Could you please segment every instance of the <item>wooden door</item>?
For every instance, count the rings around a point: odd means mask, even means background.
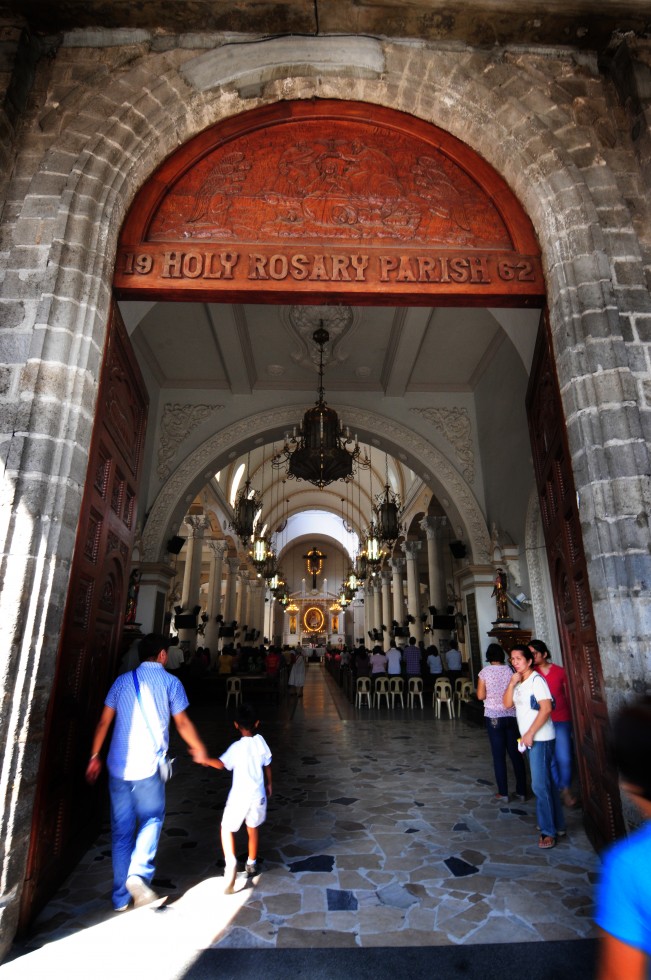
[[[52,694],[48,707],[38,780],[26,879],[22,899],[20,923],[23,930],[70,870],[98,829],[98,803],[102,796],[87,786],[84,777],[92,734],[100,714],[106,692],[114,677],[125,615],[126,597],[137,510],[137,495],[147,417],[147,392],[117,307],[112,312],[101,375],[89,461]]]
[[[540,329],[527,396],[528,419],[558,626],[571,695],[576,755],[581,786],[586,831],[597,850],[624,832],[617,778],[607,763],[605,745],[608,719],[605,694],[579,517],[578,503],[572,472],[561,400],[549,336],[549,327],[546,321]]]

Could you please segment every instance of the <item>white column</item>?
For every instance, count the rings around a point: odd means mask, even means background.
[[[184,611],[191,611],[199,602],[199,595],[200,591],[203,542],[205,530],[210,527],[209,519],[204,515],[186,515],[184,522],[189,528],[190,532],[186,547],[186,559],[181,604]]]
[[[398,558],[391,560],[392,578],[393,606],[393,615],[392,619],[397,621],[401,626],[405,617],[403,576],[405,565],[405,559]]]
[[[420,528],[426,532],[427,542],[429,589],[429,604],[436,607],[438,614],[444,614],[447,604],[444,579],[441,566],[441,555],[439,543],[441,538],[441,531],[447,524],[447,517],[427,516],[420,523]]]
[[[236,581],[236,597],[234,617],[239,627],[244,622],[242,618],[244,587],[244,576],[241,567],[238,570]],[[242,642],[242,638],[240,638],[240,642]]]
[[[385,651],[390,648],[390,636],[392,615],[391,604],[391,572],[387,570],[383,570],[381,574],[382,582],[382,616],[381,625],[385,625],[386,629],[383,633],[383,646]]]
[[[206,515],[187,515],[183,521],[190,530],[186,548],[186,559],[181,604],[183,611],[192,612],[196,606],[201,605],[200,594],[203,553],[203,542],[206,529],[210,527],[210,521]],[[188,650],[193,651],[197,645],[197,634],[193,629],[179,631],[180,638],[188,644]]]
[[[256,641],[256,645],[261,644],[264,636],[264,590],[265,592],[264,582],[256,579],[251,583],[252,597],[252,602],[251,627],[259,632],[259,636]]]
[[[240,566],[240,562],[239,558],[229,558],[225,561],[228,567],[228,571],[226,587],[224,621],[226,625],[230,625],[236,617],[236,577]]]
[[[367,578],[367,580],[364,586],[364,620],[363,641],[364,645],[368,647],[370,640],[368,634],[371,628],[372,608],[373,597],[372,588]]]
[[[215,618],[222,613],[222,588],[223,560],[228,550],[228,544],[222,540],[209,540],[208,545],[210,552],[210,563],[207,608],[207,613],[209,617],[205,632],[204,639],[205,645],[211,650],[211,661],[217,656],[219,641],[219,625]]]
[[[381,584],[376,579],[374,582],[373,620],[372,627],[379,630],[382,624],[382,599]]]
[[[418,555],[421,548],[422,541],[404,541],[401,546],[406,558],[408,595],[408,614],[415,618],[415,623],[410,626],[410,631],[418,642],[423,638],[422,625],[420,621],[420,594],[418,568]]]

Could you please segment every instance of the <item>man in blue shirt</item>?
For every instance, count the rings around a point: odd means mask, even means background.
[[[179,734],[191,749],[195,761],[202,764],[208,758],[205,747],[187,714],[188,700],[182,683],[167,671],[167,642],[162,635],[150,634],[141,640],[139,647],[140,664],[137,669],[120,675],[109,690],[92,742],[91,755],[86,771],[86,779],[91,784],[96,781],[101,770],[100,752],[112,723],[115,724],[107,759],[111,812],[113,874],[113,906],[116,911],[125,911],[132,898],[136,907],[150,904],[159,897],[149,886],[154,874],[154,861],[165,815],[165,789],[158,770],[158,756],[167,751],[169,739],[169,718],[173,718]],[[137,673],[140,700],[137,695],[134,673]]]
[[[421,659],[421,650],[416,644],[416,637],[409,637],[409,644],[404,647],[403,654],[403,661],[405,665],[406,673],[408,677],[420,677],[422,672]]]

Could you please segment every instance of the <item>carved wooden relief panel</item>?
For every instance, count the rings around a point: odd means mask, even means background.
[[[586,828],[595,846],[599,848],[624,832],[616,777],[606,762],[606,733],[608,721],[604,690],[575,489],[557,380],[546,329],[541,327],[531,373],[527,404],[535,470],[540,498],[544,532],[564,662],[570,687],[577,762],[579,771]]]
[[[369,294],[431,298],[432,294],[468,300],[483,297],[539,301],[544,293],[538,246],[531,225],[507,185],[488,164],[449,134],[404,114],[372,105],[321,100],[280,104],[247,113],[201,134],[166,161],[137,197],[122,231],[115,281],[119,295],[180,293],[202,297],[218,293],[225,299],[261,290],[280,299],[288,293],[352,298],[361,303]]]

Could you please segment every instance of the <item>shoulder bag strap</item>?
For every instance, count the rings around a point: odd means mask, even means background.
[[[159,746],[144,709],[136,670],[134,669],[132,673],[133,680],[136,692],[136,696],[144,719],[147,727],[152,738],[157,755],[163,754],[163,750],[161,746]]]

